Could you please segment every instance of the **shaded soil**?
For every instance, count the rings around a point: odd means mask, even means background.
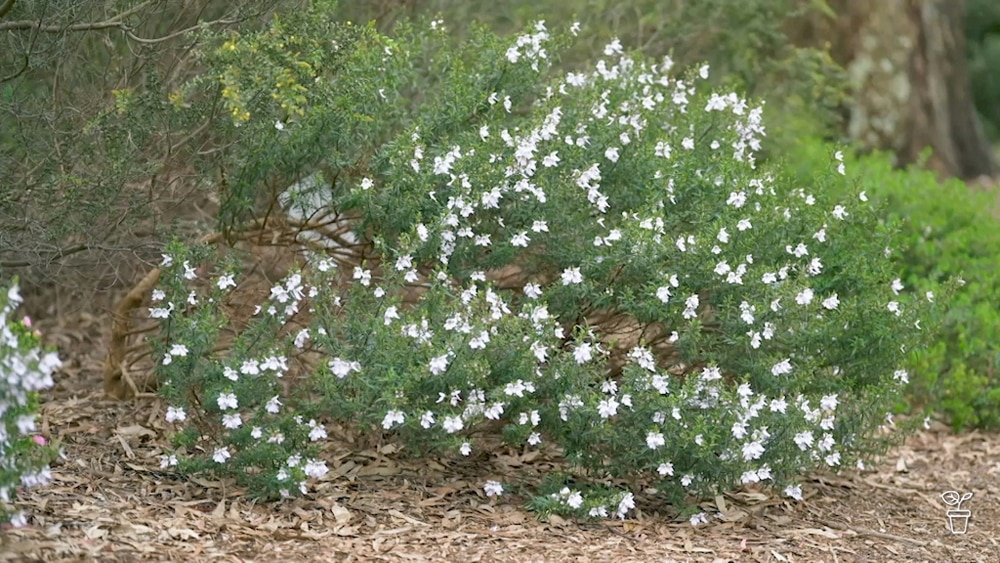
[[[483,481],[522,471],[543,474],[552,467],[545,459],[507,452],[461,465],[447,460],[400,461],[386,448],[361,449],[343,443],[328,462],[332,470],[307,498],[276,504],[252,504],[231,483],[184,477],[159,470],[158,457],[164,444],[163,404],[151,396],[126,403],[105,400],[99,390],[104,348],[101,319],[83,314],[63,323],[38,323],[49,341],[62,349],[65,370],[43,407],[43,432],[65,444],[66,459],[53,468],[54,484],[27,494],[22,505],[33,516],[29,527],[0,532],[0,561],[278,561],[776,561],[781,562],[1000,561],[1000,436],[975,432],[955,436],[939,425],[911,438],[872,472],[816,476],[804,483],[804,501],[796,502],[765,492],[745,491],[723,496],[702,506],[713,515],[709,524],[696,527],[658,514],[655,506],[642,504],[630,520],[580,523],[554,518],[541,523],[518,496],[487,499],[480,488]],[[941,493],[950,490],[975,494],[961,506],[972,511],[966,535],[952,534]]]

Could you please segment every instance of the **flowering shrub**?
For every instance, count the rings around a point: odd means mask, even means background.
[[[800,498],[797,476],[815,468],[861,464],[885,446],[886,415],[907,377],[908,351],[922,344],[934,296],[904,296],[889,261],[891,230],[878,222],[862,190],[837,199],[830,188],[846,181],[839,152],[810,184],[802,185],[754,159],[765,134],[760,107],[735,94],[709,91],[707,66],[676,74],[669,58],[654,62],[626,54],[616,40],[589,70],[559,74],[548,63],[579,30],[553,37],[541,22],[514,39],[479,33],[473,43],[453,46],[434,23],[430,32],[402,26],[393,39],[350,26],[320,25],[323,10],[315,8],[259,35],[226,39],[218,73],[232,108],[226,122],[245,128],[246,136],[230,148],[222,227],[231,231],[272,220],[282,203],[299,222],[332,210],[349,220],[349,232],[322,244],[314,230],[299,261],[245,318],[236,319],[233,296],[242,282],[237,260],[219,262],[211,247],[172,245],[164,256],[161,286],[153,292],[149,315],[161,322],[152,353],[168,404],[166,419],[179,425],[175,451],[162,463],[234,475],[263,497],[306,492],[308,479],[327,472],[320,453],[329,420],[395,436],[415,454],[440,451],[468,456],[494,435],[525,449],[552,443],[592,482],[611,477],[630,489],[559,488],[535,501],[540,510],[623,518],[635,505],[632,489],[650,481],[671,500],[759,482]],[[268,175],[289,175],[316,153],[320,172],[277,197]],[[302,72],[289,99],[273,91],[273,77]],[[487,496],[504,494],[503,482],[485,482]],[[318,43],[312,50],[290,44],[305,37]],[[321,41],[332,34],[338,39],[332,51]]]
[[[56,449],[41,436],[36,434],[36,413],[38,406],[38,392],[53,386],[52,373],[62,365],[55,352],[41,350],[37,331],[32,331],[30,321],[26,316],[21,322],[9,318],[21,300],[16,282],[0,298],[0,522],[22,527],[27,521],[25,513],[10,509],[20,487],[28,488],[47,484],[52,479],[48,465],[57,455]]]

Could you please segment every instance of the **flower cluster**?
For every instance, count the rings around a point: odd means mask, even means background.
[[[11,512],[8,508],[15,498],[18,488],[29,488],[46,485],[52,480],[49,465],[57,453],[38,432],[37,423],[38,393],[53,386],[53,374],[62,365],[55,352],[43,350],[39,344],[39,332],[31,330],[31,320],[26,317],[20,321],[11,321],[10,316],[21,302],[18,286],[15,282],[0,299],[0,521],[9,522],[15,526],[24,526],[28,518],[23,511]]]

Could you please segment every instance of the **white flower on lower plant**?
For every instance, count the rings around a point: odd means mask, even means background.
[[[186,420],[186,413],[184,409],[179,407],[168,407],[166,413],[165,418],[167,423],[177,422],[181,422]]]
[[[663,434],[658,432],[649,432],[646,437],[646,441],[648,448],[652,449],[656,449],[665,445],[665,438]]]
[[[394,410],[389,410],[386,414],[382,422],[382,426],[385,430],[389,430],[396,424],[403,424],[405,421],[405,415],[402,411]]]
[[[484,484],[483,489],[485,493],[488,497],[499,496],[503,495],[503,488],[502,484],[498,482],[493,480],[489,480]]]
[[[619,502],[616,513],[616,516],[621,519],[624,519],[626,514],[636,507],[633,493],[627,492]]]
[[[708,524],[708,514],[704,512],[700,512],[695,514],[690,517],[689,521],[692,526],[697,526],[701,524]]]
[[[802,500],[802,490],[800,486],[796,485],[788,485],[784,490],[785,495],[792,498],[796,500]]]

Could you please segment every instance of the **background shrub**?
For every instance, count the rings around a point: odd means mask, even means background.
[[[877,153],[861,156],[849,155],[846,160],[851,174],[878,206],[882,222],[900,225],[894,245],[902,250],[897,259],[906,286],[915,292],[936,291],[944,280],[961,277],[967,283],[957,294],[947,313],[941,338],[921,353],[909,393],[909,404],[915,408],[926,407],[932,412],[945,416],[956,429],[975,427],[996,428],[1000,423],[1000,311],[997,307],[997,297],[1000,293],[1000,195],[996,190],[969,186],[958,180],[940,181],[934,173],[915,166],[904,170],[894,169],[890,155]],[[791,153],[789,161],[794,164],[802,181],[807,181],[817,166],[823,166],[829,146],[816,139],[798,145]]]

